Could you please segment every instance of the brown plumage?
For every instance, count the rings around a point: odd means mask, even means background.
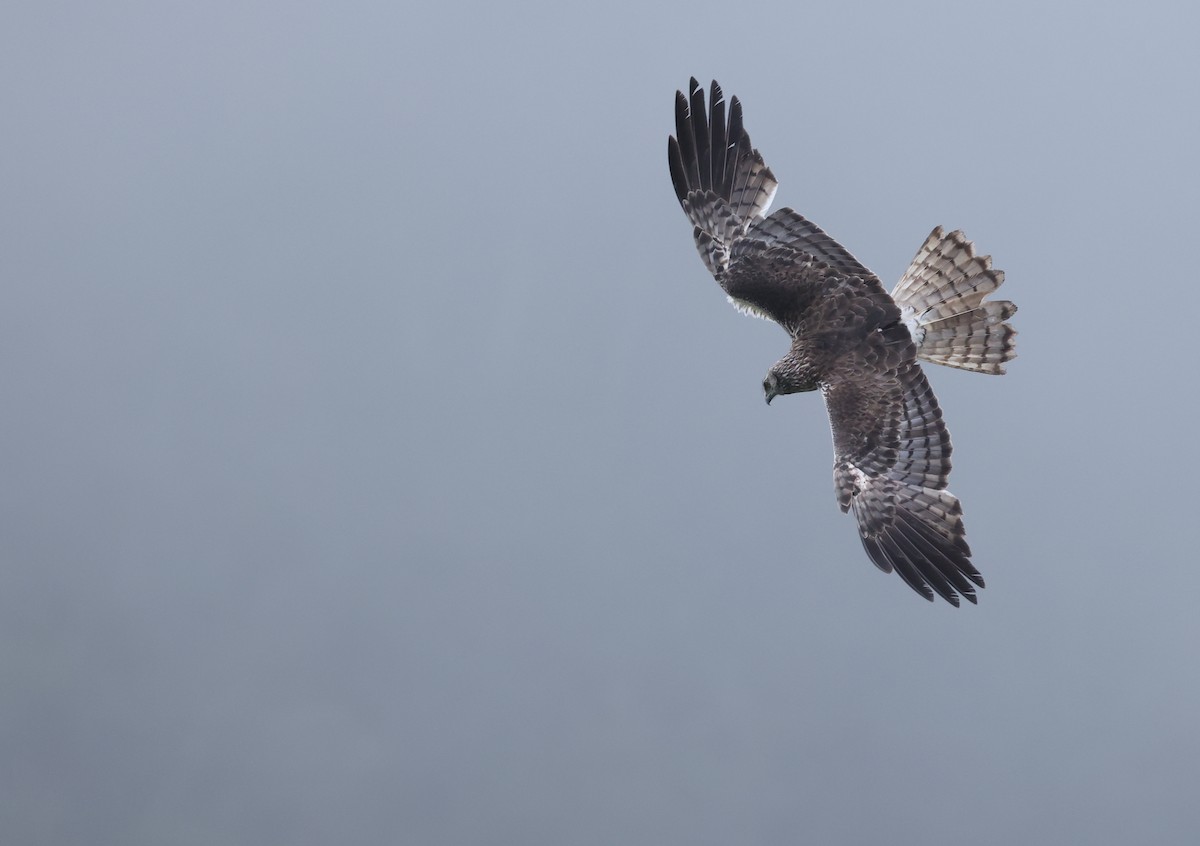
[[[896,571],[909,586],[931,601],[936,593],[957,607],[960,595],[973,603],[984,581],[970,560],[958,499],[945,490],[950,470],[951,443],[941,410],[917,359],[997,375],[1014,355],[1013,330],[1005,321],[1017,311],[1012,302],[983,300],[1003,283],[1003,275],[959,233],[935,228],[890,296],[876,276],[822,230],[788,207],[766,216],[778,184],[742,126],[742,107],[735,96],[726,104],[719,85],[713,81],[707,110],[704,91],[693,77],[688,94],[676,92],[676,135],[669,138],[669,168],[677,196],[691,223],[699,255],[736,308],[777,322],[792,336],[791,350],[770,369],[762,384],[768,404],[777,395],[821,389],[833,431],[836,493],[841,510],[854,512],[868,557],[884,572]]]

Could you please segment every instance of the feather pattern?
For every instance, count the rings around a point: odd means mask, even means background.
[[[1006,321],[1016,313],[1017,307],[1010,301],[985,301],[1004,281],[1003,271],[992,268],[991,257],[976,255],[973,244],[958,230],[944,235],[941,227],[936,227],[927,238],[892,294],[917,345],[917,356],[933,363],[995,375],[1004,374],[1004,363],[1015,358],[1014,339],[1017,333]]]

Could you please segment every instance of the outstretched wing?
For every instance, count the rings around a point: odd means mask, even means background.
[[[727,118],[725,100],[719,85],[714,81],[711,88],[710,111],[706,114],[704,91],[693,77],[686,97],[681,90],[676,95],[676,135],[668,138],[668,155],[671,177],[678,199],[693,225],[697,247],[709,271],[718,276],[727,267],[732,246],[756,220],[761,219],[772,202],[778,183],[743,128],[741,104],[735,96],[731,99]]]
[[[712,82],[707,112],[703,87],[692,77],[688,95],[676,92],[676,135],[669,138],[668,154],[671,177],[678,199],[692,224],[696,246],[704,262],[737,308],[779,322],[791,331],[811,300],[811,285],[824,279],[828,272],[874,278],[870,271],[825,232],[789,207],[765,217],[779,184],[744,130],[741,103],[733,96],[727,106],[719,84]]]
[[[896,571],[908,585],[931,601],[936,593],[957,607],[960,595],[975,604],[975,586],[984,587],[983,579],[971,562],[958,499],[945,490],[951,466],[951,442],[937,401],[919,364],[909,354],[899,366],[891,367],[885,357],[870,354],[870,342],[864,348],[866,355],[849,357],[825,389],[835,446],[835,482],[839,504],[843,511],[854,510],[864,547],[872,560],[884,572]]]

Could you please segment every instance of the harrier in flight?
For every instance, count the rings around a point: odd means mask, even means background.
[[[973,603],[985,582],[971,562],[958,499],[945,489],[951,467],[951,441],[938,404],[918,359],[990,375],[1004,373],[1003,363],[1014,357],[1014,331],[1005,321],[1017,311],[1013,302],[983,300],[1003,283],[1003,274],[960,233],[934,228],[889,296],[876,276],[822,230],[788,207],[767,215],[778,184],[743,128],[742,108],[735,96],[728,103],[714,80],[706,109],[704,89],[692,78],[688,95],[676,92],[676,136],[668,138],[669,167],[676,194],[691,223],[699,255],[737,309],[778,322],[791,336],[791,349],[768,372],[762,386],[768,403],[778,395],[821,390],[830,416],[835,455],[834,476],[837,499],[843,512],[853,511],[866,552],[880,570],[897,573],[914,590],[932,602],[935,593],[957,607],[960,595]]]

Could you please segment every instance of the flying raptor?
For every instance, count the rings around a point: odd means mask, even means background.
[[[830,419],[835,453],[834,478],[839,508],[854,513],[866,553],[880,570],[897,573],[914,590],[932,602],[935,593],[958,607],[960,595],[973,603],[985,582],[971,561],[958,499],[946,490],[952,447],[940,407],[917,359],[991,375],[1004,373],[1003,363],[1014,358],[1014,330],[1005,321],[1017,311],[1013,302],[984,300],[1002,284],[1004,276],[959,233],[934,228],[889,296],[876,276],[822,230],[789,207],[768,214],[778,183],[744,130],[741,104],[735,96],[728,103],[714,80],[707,109],[704,90],[693,77],[687,94],[676,92],[676,133],[668,142],[670,173],[678,199],[692,224],[699,256],[738,310],[778,322],[791,336],[791,349],[769,370],[762,384],[768,405],[778,395],[821,390]]]

